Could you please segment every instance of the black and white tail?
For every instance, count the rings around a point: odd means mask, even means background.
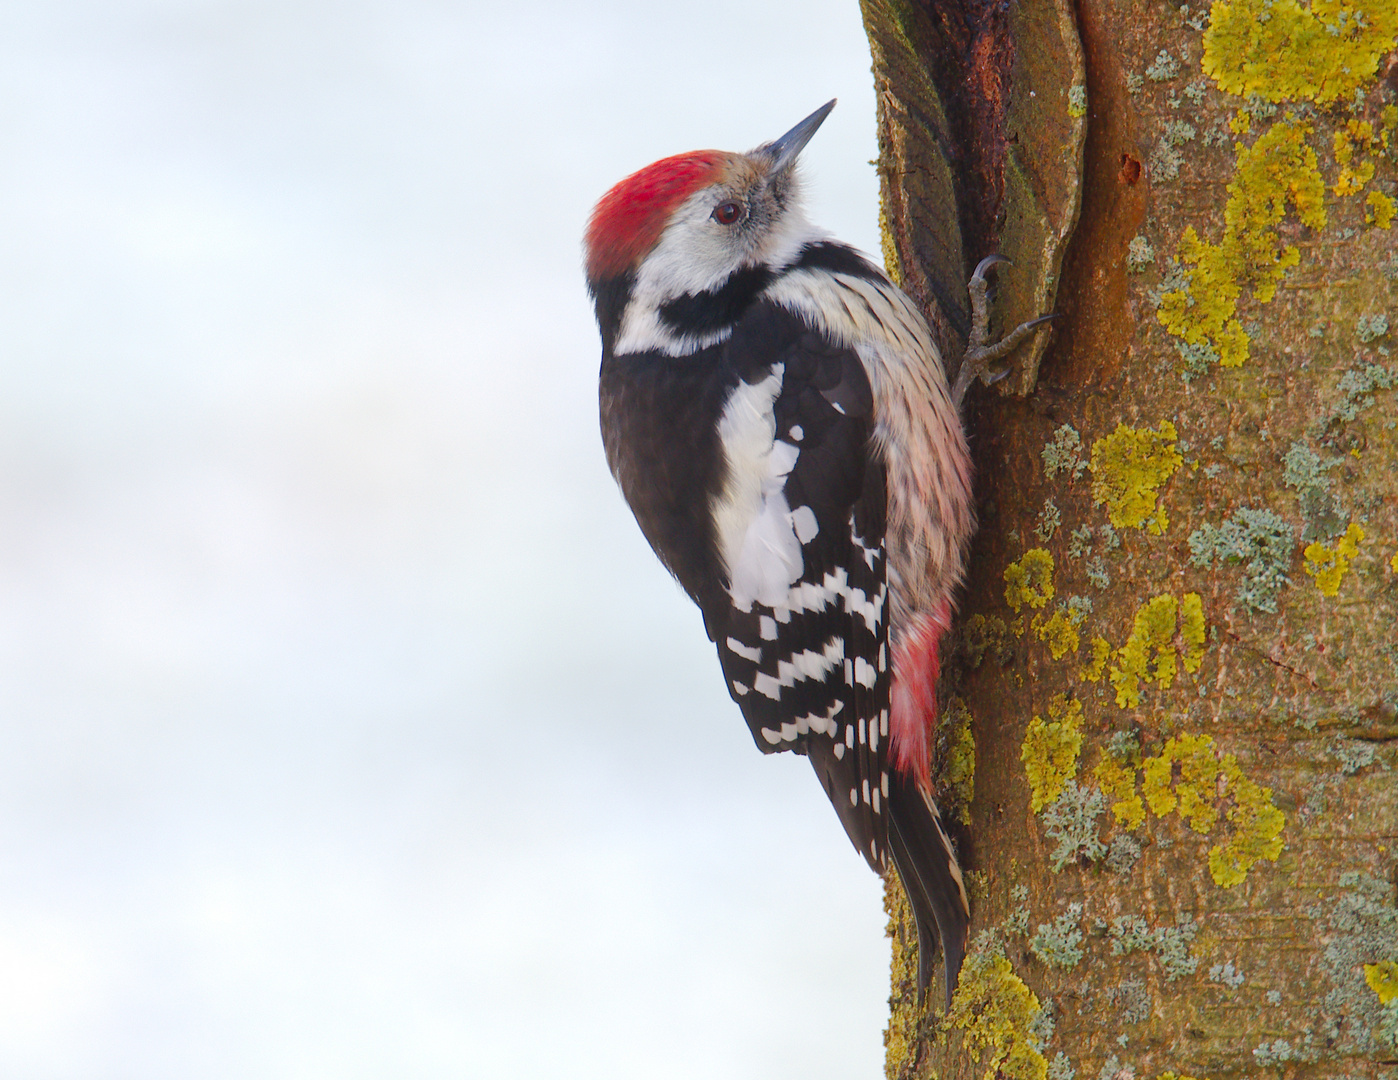
[[[924,993],[931,981],[935,940],[940,938],[943,954],[946,1004],[949,1008],[966,950],[969,927],[969,905],[959,864],[934,802],[911,776],[895,771],[890,778],[888,842],[901,879],[914,912],[919,945],[918,990]]]

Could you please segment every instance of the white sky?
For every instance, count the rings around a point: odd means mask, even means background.
[[[614,181],[657,157],[705,146],[742,150],[779,135],[831,96],[841,102],[805,154],[813,220],[876,251],[873,91],[855,2],[508,4],[435,0],[6,0],[0,4],[0,731],[0,1075],[28,1080],[286,1078],[812,1079],[880,1076],[887,987],[879,883],[850,847],[805,760],[760,756],[724,687],[697,615],[649,553],[604,468],[596,419],[597,334],[581,281],[579,239],[590,205]]]

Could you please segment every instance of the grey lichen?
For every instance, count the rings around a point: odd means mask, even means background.
[[[1362,769],[1373,765],[1376,759],[1376,751],[1374,745],[1368,742],[1337,737],[1327,744],[1326,749],[1328,753],[1339,761],[1341,772],[1345,775],[1354,775]]]
[[[1107,809],[1106,799],[1097,788],[1083,788],[1071,779],[1065,782],[1063,792],[1042,814],[1048,838],[1056,841],[1057,846],[1050,856],[1050,863],[1055,873],[1061,872],[1069,863],[1084,859],[1095,862],[1101,860],[1107,849],[1098,836],[1098,819]]]
[[[1181,374],[1186,382],[1191,382],[1195,379],[1207,374],[1221,359],[1216,350],[1207,343],[1191,344],[1174,338],[1174,345],[1184,364]]]
[[[1198,958],[1189,955],[1189,949],[1198,933],[1198,925],[1189,913],[1178,913],[1177,924],[1174,928],[1160,927],[1156,929],[1156,955],[1166,974],[1167,981],[1174,981],[1184,975],[1191,974],[1198,968]]]
[[[1050,1062],[1047,1068],[1047,1080],[1075,1080],[1077,1073],[1065,1053],[1059,1051]]]
[[[1128,833],[1119,833],[1113,837],[1108,849],[1108,853],[1104,861],[1105,867],[1114,874],[1124,877],[1131,874],[1142,852],[1141,845]]]
[[[1050,541],[1062,522],[1062,513],[1050,496],[1045,501],[1035,528],[1035,535],[1044,543]]]
[[[1375,405],[1375,391],[1392,389],[1398,382],[1398,377],[1387,368],[1377,364],[1362,362],[1359,366],[1346,373],[1341,379],[1338,388],[1342,398],[1333,411],[1334,418],[1348,422],[1356,420],[1360,412]]]
[[[1276,614],[1278,595],[1282,587],[1291,583],[1288,573],[1295,544],[1295,532],[1291,526],[1270,510],[1242,507],[1219,526],[1206,523],[1192,533],[1188,539],[1192,565],[1208,568],[1216,562],[1243,563],[1243,579],[1235,594],[1236,606]]]
[[[1158,54],[1153,62],[1145,71],[1145,77],[1154,82],[1163,82],[1174,78],[1180,73],[1180,62],[1171,56],[1167,50],[1162,49]]]
[[[1183,153],[1174,145],[1162,137],[1153,149],[1147,160],[1147,168],[1152,179],[1157,181],[1176,179],[1185,160]]]
[[[1236,989],[1244,983],[1246,977],[1239,971],[1235,970],[1233,963],[1230,961],[1225,963],[1212,965],[1208,974],[1209,981],[1220,983],[1231,989]]]
[[[1297,491],[1304,522],[1301,539],[1303,543],[1332,538],[1342,533],[1348,524],[1348,519],[1332,491],[1332,480],[1328,471],[1340,465],[1339,461],[1326,462],[1302,440],[1296,440],[1283,456],[1283,484]]]
[[[1130,242],[1127,249],[1126,262],[1128,271],[1132,273],[1143,273],[1147,267],[1155,262],[1156,255],[1153,248],[1145,237],[1137,234]]]
[[[1288,1041],[1283,1039],[1276,1039],[1270,1044],[1265,1041],[1252,1051],[1259,1065],[1264,1067],[1282,1064],[1292,1059],[1294,1055],[1293,1049]]]
[[[1054,1035],[1056,1026],[1055,1019],[1056,1006],[1052,998],[1046,998],[1042,1004],[1039,1011],[1027,1025],[1027,1040],[1032,1047],[1042,1055]]]
[[[1098,1080],[1135,1080],[1135,1068],[1130,1065],[1123,1065],[1114,1054],[1108,1056],[1099,1073]]]
[[[1356,334],[1362,344],[1369,344],[1388,333],[1389,329],[1388,317],[1384,312],[1373,316],[1360,316],[1357,321]]]
[[[1109,574],[1106,568],[1105,561],[1101,556],[1097,556],[1087,562],[1085,569],[1086,576],[1089,583],[1100,589],[1105,589],[1109,587],[1111,582]]]
[[[1079,925],[1084,910],[1080,903],[1069,904],[1067,911],[1051,923],[1039,925],[1030,943],[1031,950],[1046,964],[1068,970],[1076,966],[1083,956],[1083,933]]]
[[[1126,1024],[1136,1024],[1144,1021],[1151,1015],[1151,998],[1144,982],[1140,980],[1126,980],[1117,986],[1109,988],[1106,992],[1113,1012]]]
[[[1027,935],[1029,918],[1028,895],[1028,887],[1023,885],[1016,885],[1011,888],[1010,901],[1014,905],[1003,921],[1006,930],[1022,935]]]
[[[1114,955],[1125,955],[1140,949],[1149,949],[1155,942],[1154,932],[1143,917],[1132,915],[1114,917],[1110,925],[1109,932],[1112,940],[1111,951]]]
[[[1093,531],[1091,526],[1084,525],[1069,534],[1069,544],[1067,553],[1070,558],[1080,558],[1090,552],[1092,543]]]
[[[1082,441],[1079,432],[1070,424],[1065,423],[1054,432],[1051,440],[1042,448],[1041,453],[1046,478],[1053,481],[1061,471],[1071,474],[1072,479],[1078,479],[1086,469],[1088,463],[1086,458],[1082,456]]]
[[[1141,744],[1139,732],[1133,730],[1120,730],[1113,733],[1107,744],[1107,752],[1115,759],[1124,763],[1135,763],[1140,756]]]
[[[1172,982],[1185,975],[1195,973],[1199,960],[1188,953],[1198,932],[1198,925],[1189,913],[1178,913],[1176,926],[1151,928],[1141,916],[1122,916],[1114,918],[1109,928],[1112,954],[1123,955],[1138,950],[1150,951],[1154,953],[1168,981]]]
[[[1281,1004],[1282,996],[1280,992],[1276,990],[1269,990],[1266,994],[1267,1003],[1273,1006],[1277,1006]]]
[[[1356,871],[1342,874],[1339,880],[1340,894],[1328,897],[1307,912],[1314,918],[1326,918],[1329,941],[1321,956],[1321,968],[1332,987],[1322,1001],[1324,1033],[1337,1052],[1378,1056],[1398,1048],[1379,1041],[1388,1034],[1384,1007],[1365,981],[1362,965],[1398,958],[1398,909],[1394,903],[1394,885],[1367,873]]]

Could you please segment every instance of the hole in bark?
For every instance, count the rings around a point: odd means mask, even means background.
[[[1123,152],[1121,155],[1119,180],[1126,185],[1134,185],[1139,179],[1141,172],[1141,163],[1130,154]]]

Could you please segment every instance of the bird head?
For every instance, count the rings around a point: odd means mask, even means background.
[[[585,237],[586,273],[605,343],[618,341],[632,349],[657,348],[676,354],[694,350],[721,335],[722,309],[713,313],[707,329],[702,318],[684,325],[666,325],[665,308],[678,302],[702,306],[707,296],[724,309],[724,290],[736,282],[756,280],[793,260],[804,245],[819,236],[802,215],[796,163],[800,153],[835,105],[833,99],[779,138],[742,154],[705,149],[662,159],[625,178],[604,195],[591,214]]]

